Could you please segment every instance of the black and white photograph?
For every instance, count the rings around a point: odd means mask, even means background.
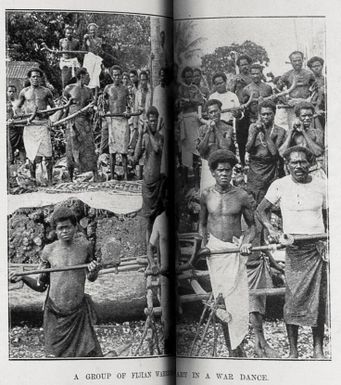
[[[188,357],[209,357],[254,359],[331,360],[331,331],[328,275],[327,116],[326,102],[325,19],[321,17],[220,17],[214,19],[206,18],[177,20],[174,24],[174,59],[177,72],[177,96],[175,101],[176,197],[178,232],[180,251],[177,270],[181,314],[177,317],[177,355]]]
[[[170,354],[172,347],[170,319],[168,307],[168,244],[167,141],[170,125],[167,107],[170,84],[172,27],[168,19],[149,15],[105,12],[38,10],[6,10],[6,82],[8,255],[9,359],[80,358],[98,357],[111,358],[157,356]]]

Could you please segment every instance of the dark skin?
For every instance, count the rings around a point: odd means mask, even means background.
[[[307,148],[316,156],[322,155],[323,151],[323,135],[317,130],[312,131],[311,128],[312,122],[313,124],[314,113],[313,109],[308,109],[302,108],[299,112],[298,119],[294,122],[293,126],[288,132],[286,139],[282,145],[279,150],[280,155],[283,155],[286,150],[290,147],[296,145],[300,145]]]
[[[230,149],[232,145],[232,138],[233,132],[230,133],[230,135],[226,135],[224,136],[222,132],[218,129],[217,125],[219,124],[221,117],[221,110],[219,105],[215,104],[208,107],[208,114],[210,119],[207,123],[207,130],[205,135],[203,139],[198,146],[198,150],[200,154],[208,153],[209,145],[209,140],[211,135],[214,134],[218,140],[219,143],[221,143],[221,148]]]
[[[93,95],[91,90],[86,86],[89,84],[90,78],[88,73],[79,76],[76,84],[72,84],[66,87],[64,91],[64,96],[68,99],[72,99],[73,103],[70,107],[70,115],[77,111],[81,109],[93,101]],[[73,181],[74,166],[69,164],[68,168],[69,174],[71,181]],[[92,170],[94,178],[94,182],[98,182],[98,172],[96,167],[94,170]]]
[[[25,88],[20,92],[19,97],[19,101],[17,107],[18,112],[22,106],[25,114],[29,114],[34,112],[38,109],[39,110],[45,110],[49,104],[51,108],[55,107],[51,91],[47,88],[40,85],[42,79],[40,71],[31,71],[30,77],[30,81],[31,85]],[[52,186],[52,174],[53,170],[52,159],[51,157],[45,157],[48,179],[48,184]],[[34,180],[36,177],[36,164],[42,162],[42,157],[37,156],[33,162],[30,161],[30,170],[31,176]],[[46,116],[40,115],[36,119],[48,119],[47,113]]]
[[[108,106],[110,113],[118,113],[126,115],[127,119],[130,115],[126,113],[127,109],[129,105],[129,93],[126,87],[122,86],[122,75],[120,70],[114,69],[112,72],[113,83],[105,87],[103,94]],[[112,153],[110,156],[111,179],[114,179],[114,175],[116,163],[116,153]],[[127,154],[121,154],[122,158],[122,164],[124,172],[124,179],[127,180],[128,179]]]
[[[312,178],[309,174],[309,170],[310,164],[305,153],[301,152],[292,152],[289,157],[287,164],[291,177],[295,182],[304,184],[311,182]],[[275,209],[275,206],[265,198],[264,198],[258,207],[256,213],[257,217],[269,233],[269,239],[274,242],[278,243],[281,236],[282,236],[282,232],[276,229],[271,222],[271,211]],[[324,328],[324,321],[318,321],[317,327],[312,327],[313,343],[313,358],[324,358],[323,350]],[[298,340],[298,325],[286,324],[289,343],[289,358],[298,358],[297,342]],[[327,211],[323,209],[323,215],[325,227],[327,228]]]
[[[240,248],[241,254],[246,255],[250,254],[251,243],[255,236],[255,224],[253,211],[243,204],[246,192],[231,185],[230,183],[232,176],[232,165],[227,162],[222,162],[217,164],[217,168],[211,171],[216,181],[216,185],[212,188],[207,189],[202,193],[200,202],[201,206],[199,232],[203,238],[203,247],[207,242],[207,236],[208,232],[219,239],[226,242],[232,242],[234,236],[239,238],[242,235],[241,224],[242,215],[248,227],[244,234]],[[235,350],[231,350],[228,328],[228,324],[222,324],[226,344],[228,348],[230,356],[243,356],[244,354],[240,345]]]
[[[149,114],[147,118],[148,120],[145,128],[148,135],[149,146],[147,142],[146,149],[146,158],[144,168],[143,176],[143,180],[147,183],[151,183],[159,179],[160,175],[161,165],[161,161],[163,145],[163,137],[157,132],[158,122],[158,116],[154,114]],[[136,147],[135,163],[136,163],[141,155],[142,149],[143,129],[144,128],[140,127],[139,137]],[[151,218],[147,218],[146,240],[148,246],[150,235],[152,230],[153,222]]]
[[[39,292],[44,292],[50,285],[49,296],[57,307],[67,312],[73,309],[79,305],[83,299],[84,293],[85,277],[90,281],[96,281],[100,265],[94,260],[89,263],[87,273],[85,269],[49,273],[49,284],[47,283],[46,274],[41,274],[37,280],[28,276],[20,277],[16,276],[15,272],[9,273],[9,279],[13,282],[17,282],[21,280],[32,289]],[[90,245],[87,241],[75,239],[76,227],[69,219],[57,222],[56,229],[58,240],[53,243],[46,246],[42,253],[41,258],[43,266],[50,267],[61,267],[86,263],[93,258],[93,254]]]

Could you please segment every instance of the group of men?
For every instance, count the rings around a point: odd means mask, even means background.
[[[272,287],[269,265],[285,275],[286,290],[284,312],[290,349],[289,358],[298,358],[297,342],[299,326],[311,326],[313,335],[313,358],[323,359],[323,345],[326,304],[326,286],[327,266],[323,244],[318,235],[324,238],[327,231],[327,220],[325,152],[325,105],[326,93],[322,72],[323,58],[313,57],[308,62],[309,69],[303,69],[303,53],[295,51],[289,56],[293,69],[284,74],[275,88],[263,81],[262,67],[258,64],[251,64],[251,59],[245,55],[240,56],[237,62],[240,72],[227,90],[227,76],[223,73],[214,74],[212,81],[215,89],[206,102],[199,83],[194,86],[191,77],[193,70],[188,67],[183,72],[184,83],[179,86],[179,101],[181,128],[182,160],[190,160],[192,164],[183,162],[183,167],[192,167],[195,179],[201,163],[201,178],[194,182],[201,185],[201,206],[199,230],[203,238],[203,245],[210,249],[211,255],[207,260],[213,293],[216,299],[221,293],[225,301],[226,313],[219,312],[227,345],[231,356],[243,356],[242,342],[248,331],[248,320],[252,326],[255,344],[254,350],[257,357],[279,358],[278,352],[270,346],[264,335],[263,323],[266,312],[266,288]],[[273,257],[271,252],[252,252],[252,247],[272,243],[279,243],[283,233],[306,238],[286,248],[285,270]],[[240,187],[233,176],[234,166],[239,163],[246,173]],[[282,218],[283,226],[280,231],[273,226],[272,211]],[[283,128],[276,120],[277,111],[285,111],[286,123]],[[223,254],[224,250],[231,248],[233,244],[240,247],[240,254]],[[187,169],[184,174],[185,183],[189,174]],[[262,295],[257,294],[257,289],[262,289]]]
[[[146,219],[146,239],[149,261],[162,272],[161,283],[161,297],[166,353],[172,346],[168,307],[169,302],[168,233],[168,218],[166,177],[167,171],[167,140],[170,127],[168,68],[162,67],[159,72],[159,83],[152,89],[148,71],[142,70],[138,72],[134,69],[124,72],[120,66],[115,64],[99,73],[101,82],[92,87],[96,70],[89,70],[84,57],[83,66],[79,65],[80,43],[73,36],[73,28],[66,26],[64,38],[60,40],[59,49],[61,56],[60,65],[63,87],[63,103],[59,111],[56,107],[51,90],[45,86],[45,75],[40,68],[33,67],[27,72],[28,85],[21,90],[17,98],[15,86],[7,85],[7,112],[9,161],[14,162],[15,150],[19,152],[21,161],[28,160],[31,176],[35,180],[37,165],[45,161],[49,185],[53,184],[53,143],[51,139],[51,125],[63,125],[65,129],[67,168],[70,180],[74,179],[75,167],[79,172],[92,171],[94,183],[99,179],[97,164],[98,154],[94,139],[94,112],[98,115],[101,125],[100,153],[109,152],[110,160],[110,178],[116,178],[115,169],[119,154],[122,163],[124,179],[128,179],[128,157],[133,166],[139,165],[139,178],[143,179],[142,188],[143,207],[142,214]],[[58,268],[66,266],[88,263],[88,269],[43,273],[36,279],[20,277],[11,272],[9,278],[13,281],[23,280],[28,286],[37,291],[48,291],[44,314],[45,351],[48,357],[84,357],[103,356],[94,329],[94,313],[90,298],[84,293],[86,276],[91,282],[96,279],[101,266],[94,258],[93,251],[87,241],[78,237],[76,217],[70,209],[61,206],[55,210],[52,217],[58,240],[44,247],[41,257],[43,268]],[[102,40],[97,34],[97,25],[91,22],[81,48],[94,55],[104,55]],[[161,53],[166,50],[164,46],[165,35],[161,30]],[[155,249],[159,249],[160,260],[155,259]],[[97,59],[90,56],[92,63],[96,68]]]
[[[37,164],[45,159],[48,184],[53,184],[53,158],[54,148],[51,138],[51,126],[65,126],[66,152],[67,167],[70,180],[73,181],[75,167],[80,172],[92,171],[94,183],[99,180],[97,160],[99,154],[109,153],[110,163],[109,179],[117,178],[117,163],[119,154],[122,165],[124,179],[128,179],[128,165],[137,173],[137,178],[142,179],[146,165],[148,135],[148,110],[154,106],[153,113],[157,112],[158,118],[157,130],[166,136],[165,128],[169,129],[169,113],[167,108],[168,86],[167,68],[163,67],[159,72],[159,80],[153,90],[150,81],[150,75],[148,70],[124,72],[119,65],[114,65],[107,69],[101,63],[99,67],[95,57],[102,63],[100,55],[105,56],[101,47],[102,39],[96,35],[97,27],[93,22],[88,27],[88,34],[84,35],[83,51],[79,51],[80,45],[79,41],[73,37],[73,29],[67,25],[65,29],[65,38],[61,39],[59,46],[60,50],[55,52],[61,56],[60,65],[63,88],[63,105],[56,107],[51,91],[46,85],[46,76],[40,68],[32,68],[27,72],[28,85],[20,90],[18,98],[16,87],[8,84],[7,91],[8,149],[9,161],[13,162],[15,155],[20,154],[20,160],[27,158],[32,177],[35,181]],[[95,122],[100,126],[100,144],[95,142],[94,136]],[[79,65],[80,53],[89,52],[84,56],[83,67]],[[165,156],[162,161],[162,171],[166,173],[166,161]],[[91,64],[87,56],[91,54]]]

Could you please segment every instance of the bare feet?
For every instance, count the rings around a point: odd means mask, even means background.
[[[325,357],[323,353],[323,350],[320,348],[315,348],[314,351],[313,355],[313,359],[316,359],[321,360],[325,359]]]
[[[272,348],[267,344],[264,347],[263,345],[263,350],[265,354],[265,357],[270,358],[281,358],[280,354],[275,350]]]

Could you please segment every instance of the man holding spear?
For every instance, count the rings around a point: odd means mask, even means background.
[[[231,186],[232,168],[238,161],[231,151],[220,149],[211,153],[208,161],[211,172],[215,179],[216,184],[207,188],[202,194],[201,199],[200,226],[200,232],[203,238],[203,244],[211,251],[207,261],[213,293],[216,300],[221,293],[225,302],[226,311],[221,310],[217,314],[222,321],[225,340],[231,357],[239,357],[244,356],[241,344],[248,331],[249,308],[248,285],[246,267],[247,258],[241,255],[250,253],[251,243],[255,235],[255,224],[253,212],[254,202],[252,197],[242,188]],[[240,245],[240,252],[225,254],[220,253],[223,249],[234,247],[238,241]],[[247,225],[247,230],[242,235],[241,220],[242,214]],[[208,233],[210,238],[207,243]]]
[[[301,146],[295,146],[286,150],[283,155],[287,164],[290,174],[273,182],[257,209],[257,216],[269,232],[270,238],[277,242],[282,234],[271,225],[270,214],[272,209],[279,205],[282,213],[284,233],[299,236],[305,235],[306,240],[298,242],[286,248],[286,262],[285,266],[286,286],[286,293],[284,311],[284,320],[286,324],[290,348],[289,358],[298,358],[297,342],[299,326],[312,326],[313,342],[313,359],[324,359],[323,348],[324,328],[326,305],[326,296],[327,286],[326,282],[327,267],[323,243],[317,239],[318,235],[325,232],[327,225],[326,185],[324,180],[308,173],[314,155],[306,148]]]
[[[13,282],[23,281],[27,286],[39,292],[48,291],[44,309],[44,320],[45,354],[49,357],[99,357],[103,355],[93,327],[95,315],[91,299],[84,291],[86,277],[91,282],[96,280],[101,265],[94,259],[91,245],[81,237],[76,237],[77,221],[72,210],[63,206],[54,210],[52,221],[55,227],[58,240],[48,245],[43,249],[41,257],[41,267],[45,269],[54,268],[62,270],[49,273],[41,273],[36,279],[11,272],[8,278]],[[80,265],[88,263],[87,268],[76,269],[74,265]],[[71,266],[67,271],[65,266]]]

